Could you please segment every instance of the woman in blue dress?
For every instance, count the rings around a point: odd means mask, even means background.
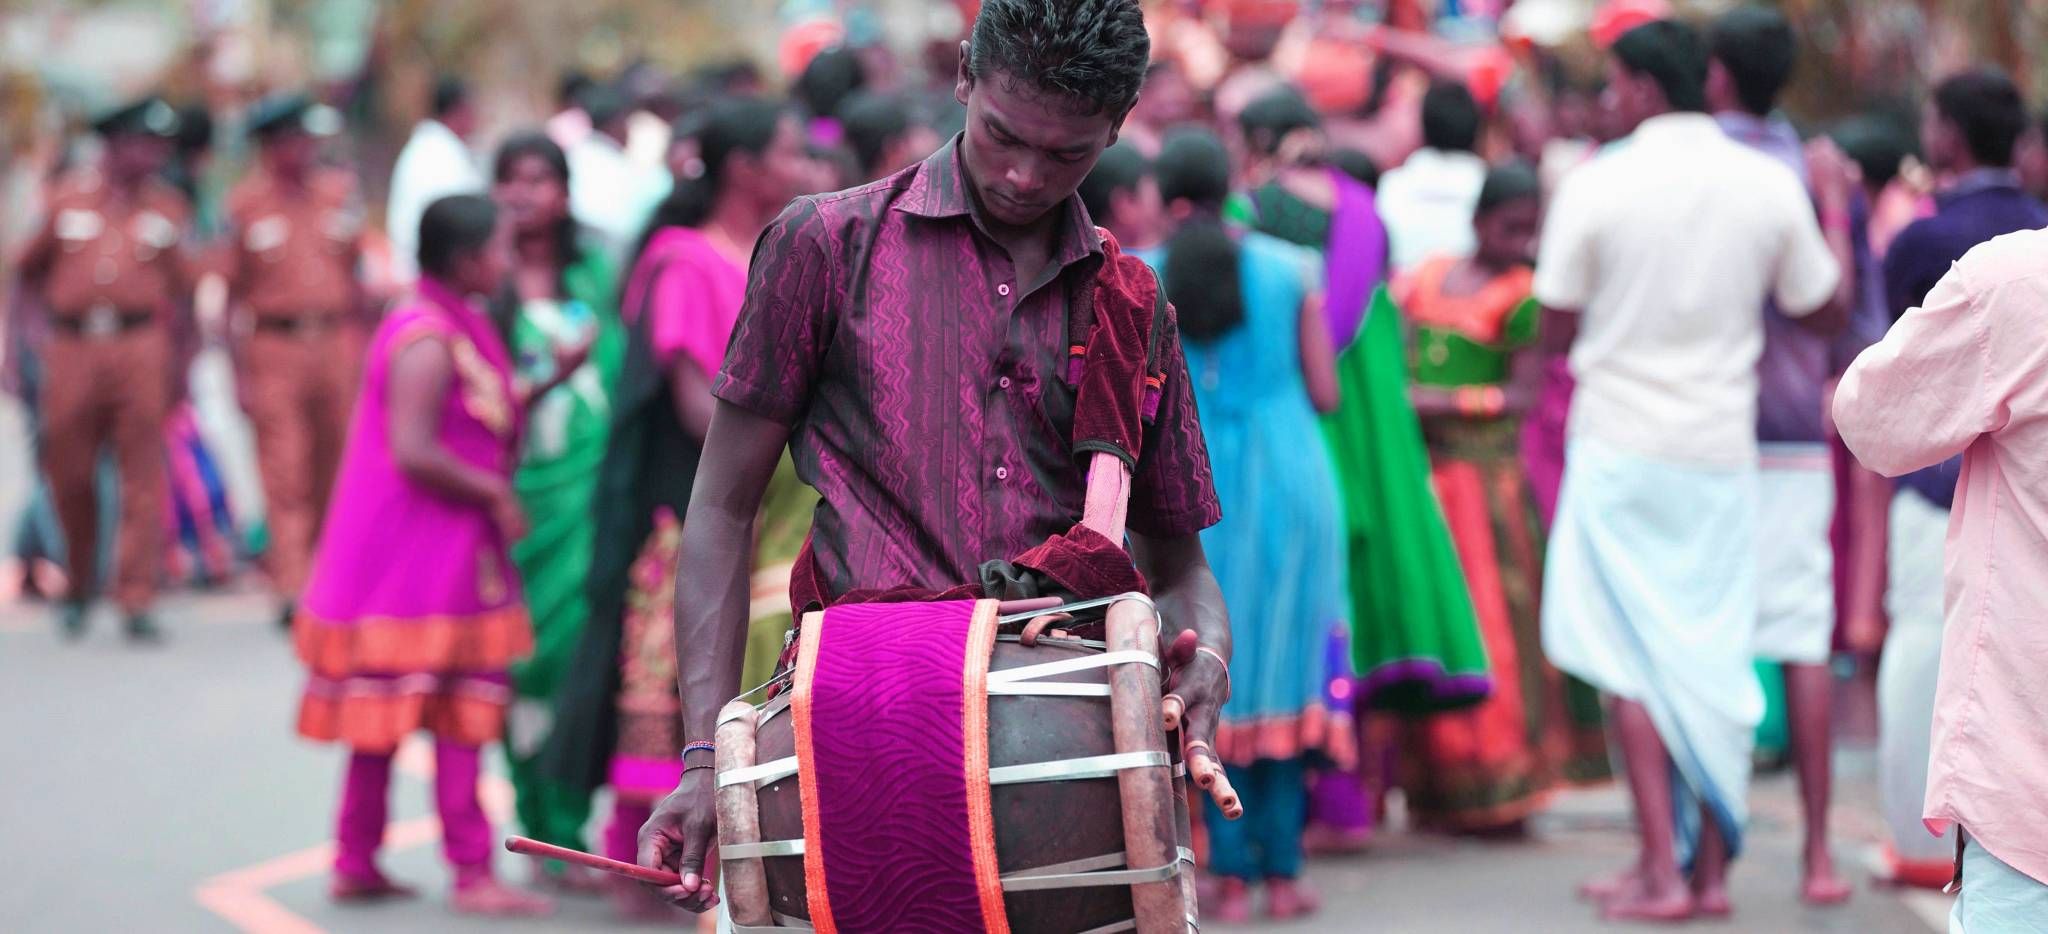
[[[1351,751],[1348,711],[1330,711],[1324,704],[1326,636],[1342,615],[1344,582],[1338,496],[1316,412],[1335,409],[1338,393],[1334,357],[1318,297],[1319,267],[1315,254],[1272,237],[1227,227],[1221,215],[1229,190],[1229,160],[1221,142],[1205,131],[1184,131],[1167,139],[1156,164],[1160,191],[1175,228],[1164,247],[1139,253],[1158,270],[1175,308],[1223,511],[1223,522],[1203,533],[1204,546],[1223,590],[1233,630],[1232,692],[1215,748],[1245,804],[1245,817],[1230,823],[1209,803],[1210,869],[1223,880],[1210,916],[1229,922],[1249,917],[1252,883],[1265,882],[1267,914],[1276,919],[1313,912],[1317,900],[1300,881],[1306,759],[1313,754],[1345,755]]]

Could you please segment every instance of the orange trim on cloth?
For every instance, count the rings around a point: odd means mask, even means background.
[[[990,766],[987,678],[995,642],[999,602],[985,599],[977,602],[966,641],[963,664],[962,723],[967,819],[974,874],[985,928],[989,934],[1009,934],[994,836]]]
[[[325,697],[310,693],[302,695],[296,731],[307,739],[325,742],[339,742],[359,750],[377,752],[394,750],[406,736],[422,729],[441,739],[462,745],[481,746],[497,741],[502,735],[506,709],[511,699],[509,690],[502,685],[478,685],[476,692],[461,688],[447,693],[402,693],[380,697],[353,695]],[[481,689],[495,687],[497,692]]]
[[[798,640],[798,651],[791,708],[805,844],[804,862],[807,904],[813,929],[820,934],[837,934],[827,889],[812,728],[812,685],[816,672],[825,614],[820,611],[805,614],[800,630],[807,636]]]
[[[501,608],[467,616],[393,617],[369,617],[345,623],[331,622],[302,609],[294,619],[293,636],[298,656],[316,676],[339,677],[365,672],[386,673],[501,670],[532,654],[533,640],[529,615],[523,604],[514,603]]]
[[[1408,274],[1397,287],[1397,302],[1404,316],[1415,325],[1453,331],[1477,343],[1495,345],[1501,342],[1509,317],[1529,295],[1533,285],[1533,269],[1519,267],[1496,276],[1471,294],[1454,296],[1444,292],[1445,278],[1461,260],[1453,257],[1436,257],[1425,261]]]
[[[1212,749],[1221,761],[1229,765],[1244,766],[1261,759],[1284,760],[1300,756],[1311,750],[1323,752],[1339,769],[1348,770],[1356,764],[1357,751],[1349,714],[1331,712],[1318,701],[1296,714],[1219,724]]]

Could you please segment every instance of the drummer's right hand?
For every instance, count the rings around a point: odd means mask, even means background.
[[[638,837],[638,863],[644,867],[675,872],[682,877],[680,885],[654,886],[666,900],[689,911],[701,913],[717,905],[716,885],[704,874],[704,862],[716,832],[714,804],[714,769],[702,768],[686,771],[677,788],[657,805]]]

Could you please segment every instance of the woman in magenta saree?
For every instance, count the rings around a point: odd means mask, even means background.
[[[310,671],[296,726],[302,737],[351,747],[338,820],[332,897],[352,901],[409,896],[412,890],[385,877],[375,863],[388,815],[388,790],[394,752],[407,735],[424,730],[436,741],[435,796],[454,879],[453,908],[464,913],[506,916],[545,914],[550,903],[497,882],[490,867],[492,831],[477,796],[481,746],[499,739],[511,693],[506,669],[532,649],[529,621],[508,549],[525,527],[510,480],[523,418],[523,393],[514,387],[507,348],[476,297],[496,289],[506,269],[493,206],[480,196],[454,196],[431,204],[421,220],[421,278],[416,297],[390,314],[376,333],[318,555],[294,624],[297,653]]]

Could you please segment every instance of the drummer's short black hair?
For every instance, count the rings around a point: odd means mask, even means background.
[[[1139,0],[985,0],[972,28],[966,70],[976,82],[1000,75],[1000,80],[1028,83],[1039,91],[1078,105],[1078,113],[1124,116],[1136,102],[1150,64],[1150,45]]]

